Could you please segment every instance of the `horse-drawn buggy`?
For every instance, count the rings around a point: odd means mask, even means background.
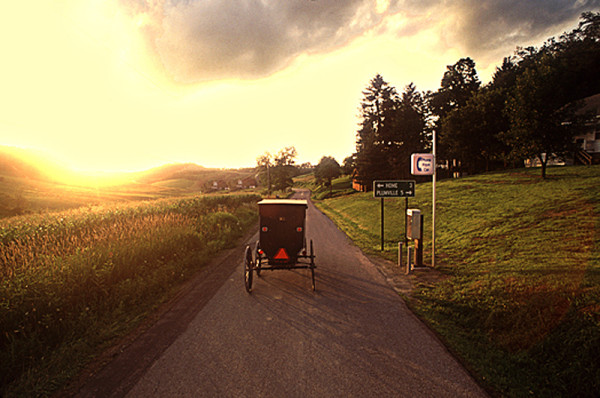
[[[252,250],[251,246],[246,247],[244,257],[244,271],[245,287],[248,292],[252,292],[253,273],[260,277],[261,271],[301,269],[309,269],[311,273],[313,290],[315,290],[315,258],[312,239],[307,248],[305,231],[306,223],[306,212],[308,205],[307,200],[287,199],[266,199],[259,202],[259,239]]]

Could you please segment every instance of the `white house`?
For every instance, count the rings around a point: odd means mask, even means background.
[[[582,131],[574,137],[576,143],[579,151],[575,156],[574,162],[586,164],[600,163],[600,94],[596,94],[596,95],[585,98],[585,104],[579,112],[591,115]]]
[[[239,179],[237,183],[237,188],[240,189],[255,189],[257,186],[257,182],[255,178],[253,177],[245,177],[247,178]]]

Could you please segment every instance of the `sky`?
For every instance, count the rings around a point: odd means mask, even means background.
[[[168,163],[191,162],[207,167],[228,168],[254,167],[258,156],[294,145],[298,154],[296,162],[317,164],[323,156],[334,156],[340,163],[355,151],[358,111],[363,91],[377,73],[400,92],[411,82],[421,91],[438,90],[445,68],[463,57],[472,57],[483,84],[489,82],[497,66],[519,46],[535,46],[576,27],[582,11],[600,11],[600,0],[235,0],[39,0],[35,2],[7,1],[0,3],[0,145],[38,150],[77,171],[138,171]]]

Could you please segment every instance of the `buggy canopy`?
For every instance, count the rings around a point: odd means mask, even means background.
[[[294,264],[296,261],[299,251],[305,248],[305,216],[308,205],[306,200],[282,199],[266,199],[259,202],[260,230],[260,246],[271,262]]]

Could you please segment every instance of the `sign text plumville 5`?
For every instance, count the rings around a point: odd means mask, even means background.
[[[373,190],[375,198],[387,198],[410,197],[415,197],[415,186],[416,182],[413,180],[408,180],[406,181],[402,180],[398,181],[386,180],[375,180],[373,184]]]
[[[412,180],[375,180],[373,183],[374,198],[381,198],[381,250],[384,251],[384,198],[397,198],[404,197],[408,204],[408,197],[415,197],[415,189],[416,181]]]
[[[435,160],[434,155],[430,153],[420,154],[411,154],[411,175],[433,175],[435,167]]]

